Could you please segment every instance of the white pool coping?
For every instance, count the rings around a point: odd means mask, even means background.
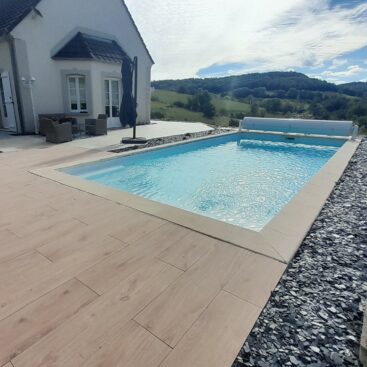
[[[65,185],[106,199],[185,227],[209,236],[269,257],[287,264],[292,259],[332,191],[348,165],[360,142],[348,140],[323,167],[260,232],[254,231],[197,214],[165,204],[154,201],[116,189],[61,172],[61,169],[103,161],[165,148],[172,146],[192,143],[196,141],[236,134],[270,134],[302,137],[303,138],[317,138],[329,140],[346,140],[346,137],[335,137],[315,135],[290,134],[243,130],[219,135],[211,135],[199,138],[127,152],[117,153],[110,153],[100,159],[90,158],[49,167],[32,170],[29,172]]]

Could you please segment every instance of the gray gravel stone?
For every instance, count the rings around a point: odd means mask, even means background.
[[[229,128],[217,128],[208,131],[196,132],[170,136],[158,138],[150,139],[145,144],[137,145],[130,145],[124,144],[109,151],[115,153],[119,153],[146,148],[149,148],[161,145],[173,143],[203,137],[211,135],[217,135],[221,134],[228,133],[235,130]]]
[[[274,366],[305,366],[314,367],[359,366],[358,353],[363,318],[362,305],[367,295],[367,142],[365,139],[360,146],[311,229],[266,306],[234,363],[233,367]]]

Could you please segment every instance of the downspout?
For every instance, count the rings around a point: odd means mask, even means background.
[[[16,56],[15,46],[14,39],[11,35],[8,35],[7,40],[9,44],[10,48],[11,61],[12,65],[13,76],[17,103],[17,107],[19,119],[20,124],[21,134],[24,134],[25,132],[24,118],[21,104],[21,94],[19,85],[20,81],[18,66]]]

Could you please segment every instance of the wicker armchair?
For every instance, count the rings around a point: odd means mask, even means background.
[[[51,126],[54,121],[55,120],[51,120],[53,119],[43,117],[39,119],[39,134],[43,136],[46,136],[47,131],[49,126]]]
[[[107,133],[107,119],[86,119],[85,122],[85,131],[87,135],[95,135],[93,136],[102,135],[106,135]]]
[[[46,141],[49,142],[57,144],[72,141],[73,137],[72,132],[72,127],[71,123],[67,122],[63,123],[59,123],[55,121],[49,120],[49,124],[46,128]]]
[[[75,117],[70,117],[64,114],[40,114],[39,117],[39,134],[45,136],[46,136],[46,132],[47,128],[50,124],[50,120],[58,123],[70,122],[72,125],[72,127],[78,127],[77,120]]]

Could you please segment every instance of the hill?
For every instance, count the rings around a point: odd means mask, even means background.
[[[338,90],[340,93],[344,93],[352,96],[367,97],[367,82],[351,82],[353,83],[349,83],[341,84],[337,86]]]
[[[328,82],[313,78],[310,78],[303,74],[294,72],[269,72],[267,73],[256,73],[218,78],[206,78],[202,79],[198,78],[178,80],[166,80],[153,82],[153,87],[160,89],[172,90],[184,93],[193,94],[200,88],[216,94],[227,94],[232,93],[239,89],[246,88],[250,89],[265,88],[269,91],[275,91],[280,90],[287,91],[291,89],[324,92],[328,91],[337,92],[338,89],[336,85]]]
[[[363,125],[367,125],[367,83],[360,82],[337,85],[294,72],[270,72],[266,73],[257,73],[219,78],[215,78],[172,80],[154,81],[152,85],[156,91],[153,95],[152,113],[156,118],[177,119],[192,121],[213,121],[218,124],[228,124],[231,119],[241,118],[241,116],[263,116],[324,119],[353,120]],[[215,107],[205,106],[214,111],[214,116],[205,115],[197,104],[200,98],[211,99],[211,104]],[[209,97],[202,94],[208,93]]]

